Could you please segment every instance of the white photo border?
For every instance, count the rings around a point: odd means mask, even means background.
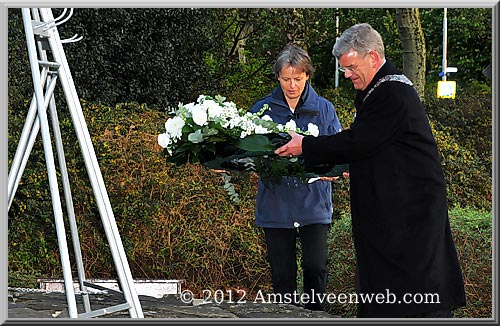
[[[493,16],[492,47],[492,90],[493,102],[492,115],[493,139],[492,188],[493,195],[492,210],[493,221],[492,225],[493,235],[492,252],[493,256],[492,277],[492,319],[469,319],[465,320],[457,319],[450,323],[456,324],[482,322],[480,323],[498,322],[498,263],[497,256],[498,240],[497,236],[498,216],[498,120],[498,78],[498,58],[499,4],[498,0],[486,0],[453,1],[449,0],[435,1],[426,0],[414,1],[366,1],[335,1],[327,0],[295,1],[269,1],[263,0],[239,1],[223,0],[213,1],[201,0],[193,1],[189,0],[181,1],[132,1],[88,0],[86,1],[71,1],[71,7],[82,8],[114,7],[119,8],[160,7],[181,8],[230,8],[234,7],[257,8],[285,7],[320,8],[334,7],[343,8],[384,8],[407,7],[434,8],[492,8]],[[8,75],[8,19],[7,12],[9,8],[36,7],[49,7],[60,8],[69,6],[67,1],[32,1],[0,0],[0,109],[0,148],[3,153],[0,157],[0,238],[2,242],[0,246],[0,286],[0,323],[12,324],[16,321],[8,318],[8,295],[7,291],[8,283],[8,231],[7,192],[8,170],[8,115],[7,111],[8,103],[7,79]],[[137,319],[128,321],[122,320],[118,321],[111,319],[107,323],[114,323],[141,324],[154,321],[149,319]],[[197,320],[161,320],[154,320],[163,324],[171,321],[175,323],[197,323]],[[355,323],[370,322],[370,320],[363,320],[355,319],[346,321]],[[23,324],[37,323],[36,320],[22,319]],[[235,321],[213,319],[216,324]],[[285,319],[286,324],[293,324],[296,320],[290,319]],[[238,320],[238,323],[251,323],[252,320]],[[264,323],[273,320],[265,319],[258,319]],[[339,322],[344,323],[346,319],[339,318]],[[308,320],[308,323],[314,323],[318,320]],[[394,320],[387,320],[383,322],[389,324]],[[66,319],[64,323],[76,320]],[[329,324],[337,321],[329,319]],[[208,323],[204,320],[199,322]]]

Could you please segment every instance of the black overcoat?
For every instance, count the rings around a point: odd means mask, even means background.
[[[305,137],[301,143],[306,164],[328,163],[341,164],[349,162],[352,229],[357,265],[356,283],[359,317],[404,317],[440,309],[448,306],[455,307],[465,305],[465,295],[463,278],[449,224],[445,181],[436,144],[423,106],[413,86],[398,80],[391,80],[377,84],[382,77],[389,75],[404,78],[388,60],[381,68],[365,91],[358,91],[355,101],[356,116],[350,128],[331,136]],[[366,303],[366,296],[378,295],[378,302]]]

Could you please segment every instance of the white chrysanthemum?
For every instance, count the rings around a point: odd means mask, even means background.
[[[206,110],[203,106],[199,105],[195,105],[192,109],[192,116],[193,120],[197,125],[202,126],[206,124],[208,120],[208,115]]]
[[[247,136],[252,134],[254,131],[256,126],[253,122],[253,121],[246,119],[242,119],[242,120],[239,125],[239,126],[242,130],[240,137],[243,138]]]
[[[223,112],[221,114],[221,118],[225,120],[229,120],[237,118],[239,119],[239,115],[236,107],[226,106],[223,108]]]
[[[175,117],[168,119],[165,123],[165,128],[167,132],[172,138],[179,139],[182,137],[182,129],[185,125],[185,121],[180,117],[179,116],[175,116]]]
[[[293,120],[288,121],[285,125],[285,128],[284,129],[288,131],[288,130],[292,130],[295,131],[297,127],[296,124],[297,123]]]
[[[228,124],[229,128],[234,129],[232,128],[238,127],[243,123],[243,119],[239,116],[235,116],[230,119],[229,118]]]
[[[262,126],[258,125],[256,125],[255,128],[255,134],[267,134],[271,132],[266,128]]]
[[[223,105],[228,108],[231,108],[236,110],[237,108],[235,103],[233,102],[224,102]]]
[[[317,137],[319,134],[319,130],[318,126],[312,123],[309,123],[308,126],[308,130],[307,130],[312,136]]]

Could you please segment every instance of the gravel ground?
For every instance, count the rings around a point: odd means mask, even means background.
[[[266,319],[318,319],[339,318],[325,312],[307,310],[301,307],[287,304],[276,304],[259,302],[233,303],[223,302],[219,304],[213,303],[184,303],[180,300],[178,295],[166,295],[161,298],[140,295],[139,300],[145,318],[182,319],[231,319],[235,318]],[[7,322],[12,321],[24,320],[28,318],[35,319],[69,319],[67,299],[65,294],[60,292],[38,293],[10,292],[8,302],[8,317]],[[92,311],[111,307],[125,302],[122,294],[112,292],[105,294],[88,294]],[[126,309],[121,311],[105,314],[91,319],[106,318],[130,318],[130,312]],[[80,294],[76,296],[78,314],[85,312]]]

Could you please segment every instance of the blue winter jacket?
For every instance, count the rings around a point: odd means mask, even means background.
[[[256,203],[256,224],[261,227],[280,228],[292,228],[312,224],[330,224],[333,212],[332,201],[332,189],[331,182],[319,180],[309,184],[303,182],[296,178],[283,176],[281,183],[268,188],[259,180]],[[317,94],[313,88],[307,83],[302,94],[301,99],[294,112],[292,112],[285,100],[281,86],[276,87],[271,94],[257,101],[249,111],[256,112],[261,110],[264,104],[268,104],[269,108],[264,114],[269,115],[277,123],[284,124],[293,119],[296,123],[297,127],[305,131],[309,123],[313,123],[318,126],[320,135],[330,135],[341,131],[341,126],[336,112],[332,103]]]

